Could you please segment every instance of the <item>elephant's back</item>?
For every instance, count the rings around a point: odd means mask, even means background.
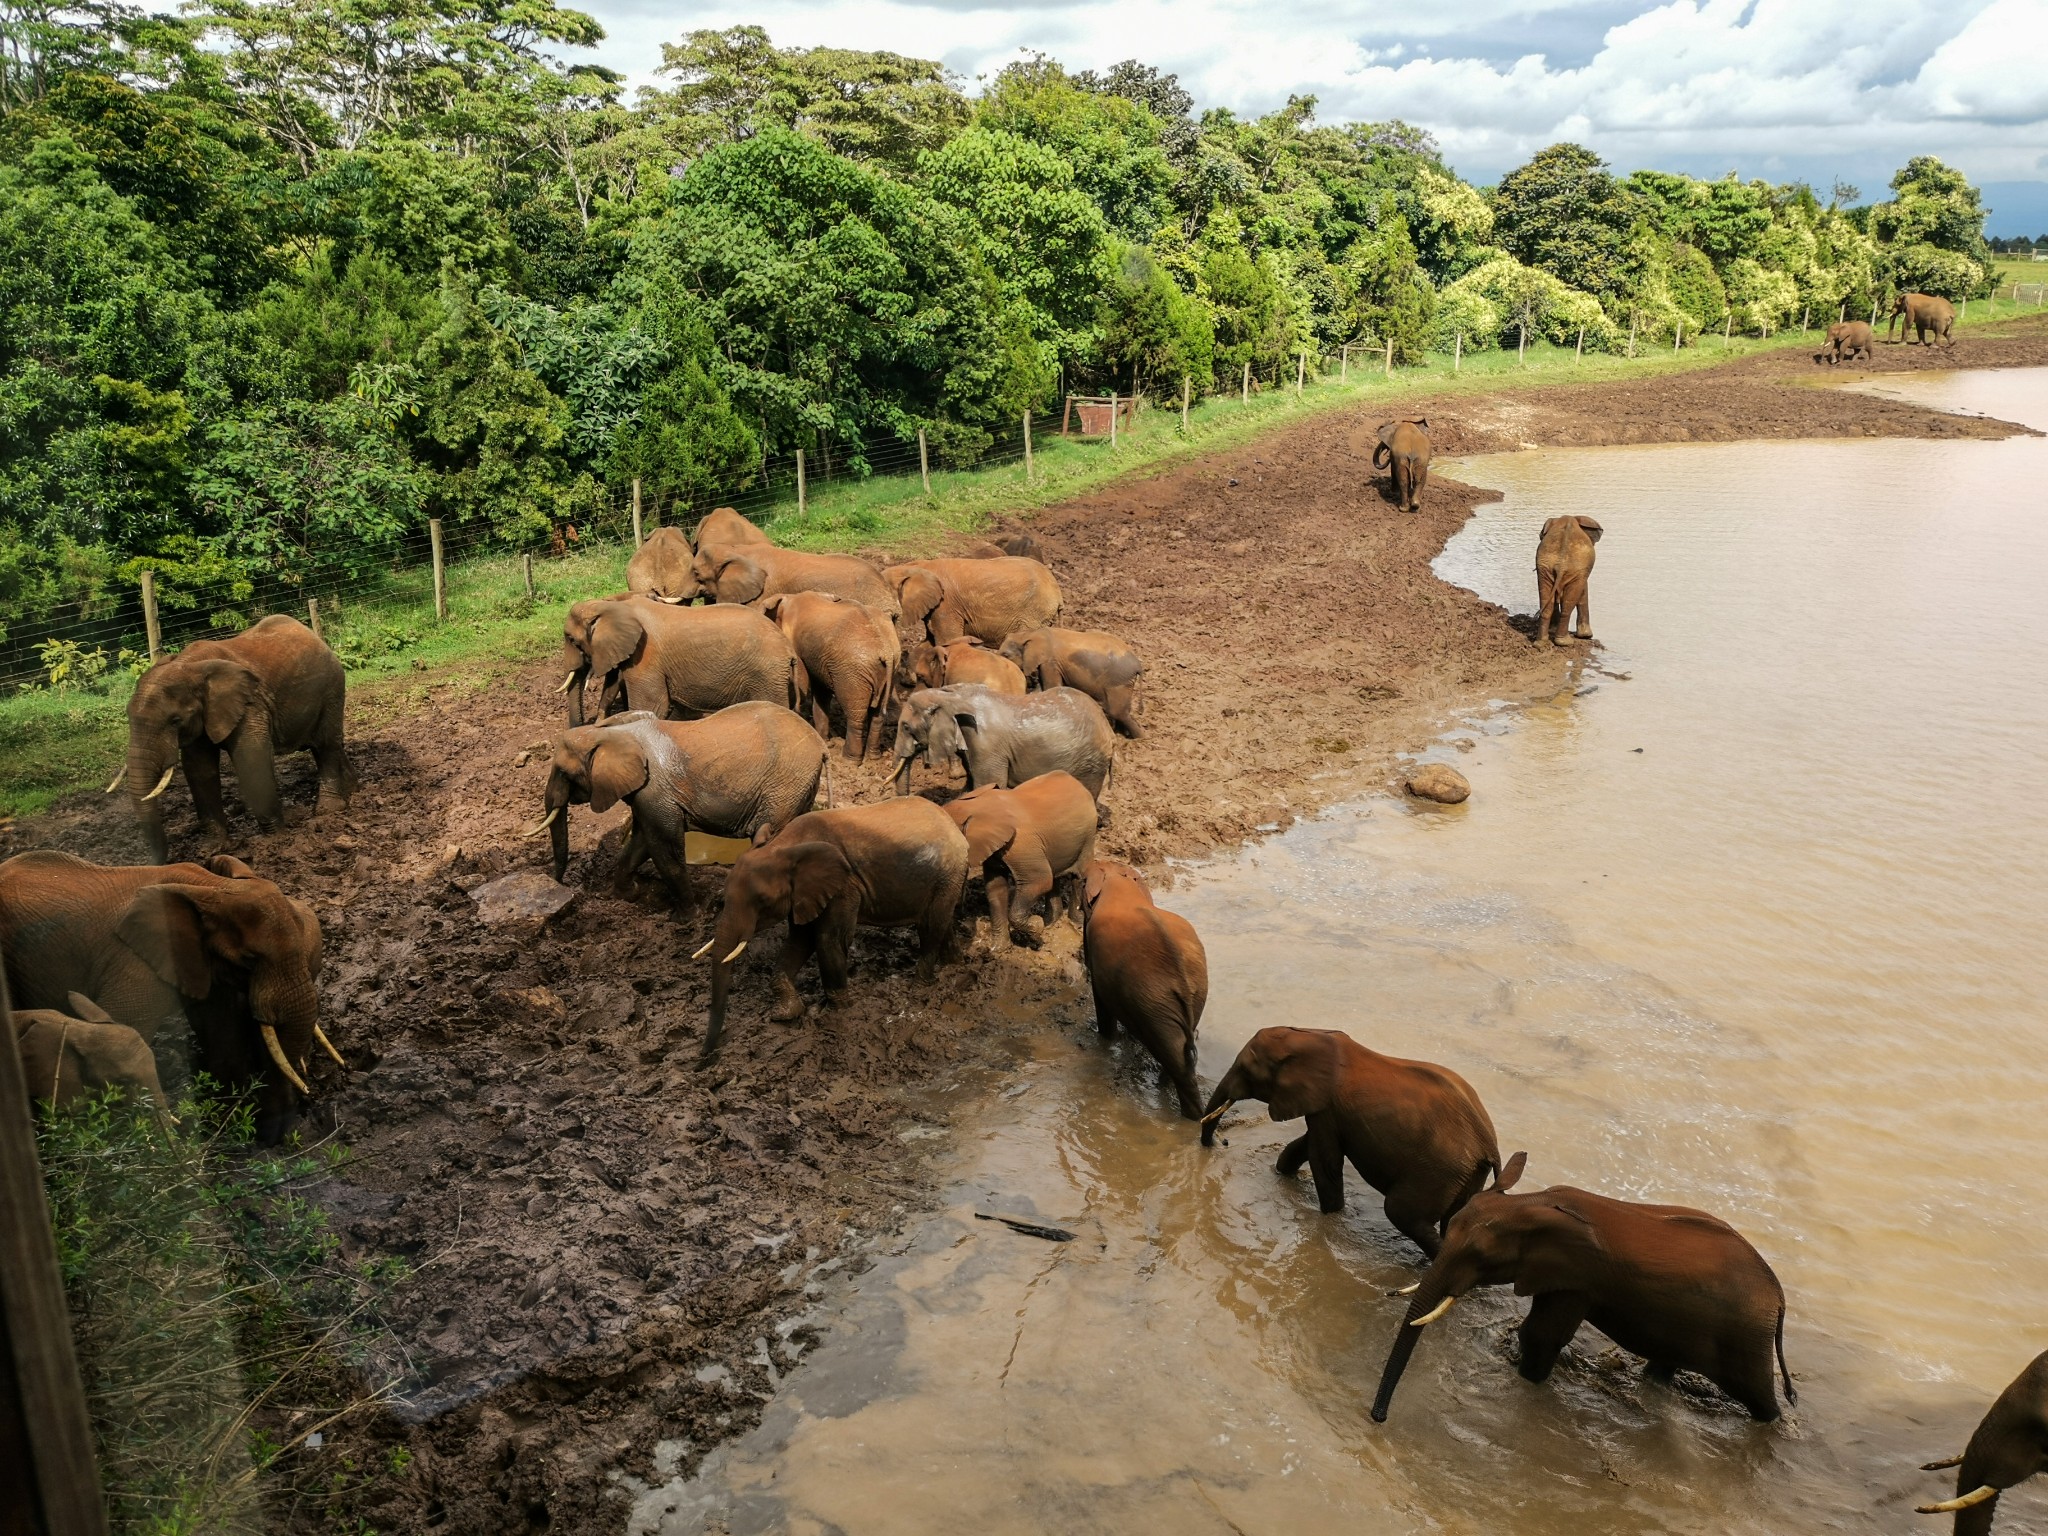
[[[769,576],[767,596],[779,592],[815,591],[845,597],[860,603],[893,612],[895,599],[879,572],[865,562],[851,555],[820,554],[769,548],[754,553]]]

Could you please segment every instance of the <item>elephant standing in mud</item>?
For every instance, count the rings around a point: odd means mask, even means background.
[[[1139,1039],[1174,1086],[1182,1116],[1199,1121],[1204,1113],[1195,1074],[1197,1033],[1209,990],[1206,951],[1192,925],[1180,915],[1157,907],[1143,879],[1129,866],[1095,859],[1084,867],[1082,879],[1083,951],[1099,1032],[1108,1038],[1121,1026]]]
[[[901,670],[905,693],[922,688],[943,688],[961,684],[977,684],[1014,697],[1022,697],[1028,690],[1027,678],[1014,661],[970,636],[939,645],[924,641],[911,646],[904,652]]]
[[[17,1048],[30,1097],[60,1108],[110,1088],[121,1088],[129,1098],[152,1106],[161,1115],[168,1115],[170,1103],[160,1083],[153,1052],[137,1031],[114,1020],[87,997],[73,991],[62,1009],[21,1009],[12,1013]]]
[[[899,625],[907,644],[929,640],[941,645],[968,635],[998,647],[1014,632],[1056,623],[1063,601],[1057,580],[1049,569],[1034,559],[1004,556],[984,559],[935,559],[892,566],[882,573],[895,593],[900,611]]]
[[[1552,640],[1553,623],[1556,630],[1555,644],[1565,645],[1567,628],[1580,640],[1592,639],[1588,590],[1589,577],[1595,563],[1595,547],[1602,535],[1602,526],[1590,517],[1552,517],[1543,524],[1536,559],[1539,610],[1536,641],[1540,645]]]
[[[1389,470],[1391,498],[1400,510],[1411,513],[1419,511],[1420,497],[1427,483],[1432,449],[1427,433],[1428,421],[1422,418],[1389,421],[1377,429],[1378,444],[1374,450],[1373,468]]]
[[[162,864],[168,853],[160,798],[180,761],[203,828],[216,849],[230,842],[221,782],[220,757],[224,749],[234,764],[238,789],[247,808],[267,830],[280,824],[284,808],[274,760],[279,753],[307,749],[314,755],[319,781],[316,815],[345,808],[354,786],[344,742],[345,674],[337,656],[307,626],[288,616],[273,615],[227,641],[195,641],[143,672],[128,703],[129,739],[125,771],[107,787],[110,794],[126,782],[151,862]]]
[[[756,545],[775,547],[769,535],[731,506],[714,509],[701,520],[692,534],[690,542],[693,552],[714,546],[733,546]]]
[[[741,607],[687,607],[629,597],[588,600],[571,605],[564,620],[562,664],[567,674],[559,690],[568,693],[568,725],[584,724],[584,686],[593,671],[600,682],[601,709],[618,707],[621,692],[625,708],[689,717],[709,714],[737,703],[756,700],[796,708],[800,690],[800,668],[794,649],[778,627],[756,611]]]
[[[1058,882],[1075,877],[1093,858],[1098,827],[1096,802],[1083,784],[1062,771],[1038,776],[1011,789],[985,787],[954,798],[944,808],[968,840],[970,874],[978,870],[985,876],[992,942],[999,947],[1008,941],[1035,949],[1041,941],[1028,928],[1028,918],[1041,900],[1051,899],[1046,926],[1059,919]]]
[[[650,857],[686,916],[695,908],[686,857],[686,835],[691,828],[718,837],[751,839],[771,835],[814,804],[825,769],[826,744],[803,718],[778,705],[752,702],[733,705],[697,722],[670,723],[641,712],[617,716],[599,725],[574,728],[557,740],[543,798],[546,814],[529,835],[550,830],[554,879],[563,880],[568,860],[567,809],[585,802],[600,814],[622,799],[632,808],[631,828],[614,876],[615,890],[629,891],[636,872]]]
[[[911,765],[920,751],[933,771],[947,772],[956,760],[963,766],[971,788],[1015,786],[1045,773],[1064,771],[1079,780],[1099,802],[1107,786],[1113,761],[1114,733],[1096,701],[1077,690],[1064,687],[1015,699],[973,684],[940,689],[920,689],[909,696],[900,710],[895,747],[897,792],[908,794]]]
[[[24,1009],[71,1010],[75,993],[150,1043],[164,1024],[182,1016],[190,1027],[197,1058],[193,1065],[233,1088],[257,1082],[257,1133],[268,1143],[282,1137],[298,1095],[310,1094],[303,1075],[315,1043],[342,1061],[319,1027],[316,979],[324,957],[319,925],[311,910],[232,858],[217,857],[205,865],[100,866],[64,853],[38,851],[0,862],[0,940],[13,1002]]]
[[[1709,1214],[1682,1207],[1624,1202],[1563,1186],[1522,1194],[1511,1193],[1526,1160],[1517,1152],[1490,1188],[1478,1192],[1451,1220],[1438,1253],[1420,1280],[1384,1370],[1371,1416],[1381,1423],[1423,1330],[1477,1286],[1509,1285],[1534,1301],[1520,1328],[1520,1375],[1532,1382],[1546,1382],[1560,1353],[1584,1323],[1590,1323],[1624,1349],[1646,1358],[1653,1376],[1686,1369],[1705,1376],[1762,1422],[1779,1418],[1778,1378],[1788,1404],[1797,1401],[1783,1354],[1784,1292],[1771,1267],[1735,1229]]]
[[[889,614],[832,594],[805,592],[779,595],[760,604],[761,615],[779,626],[802,662],[810,713],[819,735],[829,735],[831,707],[836,704],[845,721],[845,757],[857,761],[866,757],[870,745],[880,746],[880,727],[891,705],[902,645]]]
[[[895,594],[875,568],[852,556],[804,553],[760,544],[725,545],[705,544],[698,550],[692,565],[698,593],[714,604],[751,604],[782,594],[803,591],[832,593],[888,613],[893,620],[899,610]]]
[[[1958,1469],[1955,1497],[1919,1507],[1920,1514],[1955,1513],[1953,1536],[1989,1536],[2001,1493],[2048,1470],[2048,1352],[2037,1357],[1994,1401],[1961,1455],[1924,1465],[1923,1471]]]
[[[1135,651],[1119,637],[1103,632],[1045,627],[1014,633],[1002,646],[1002,655],[1016,664],[1031,683],[1044,691],[1064,686],[1079,689],[1100,703],[1114,728],[1127,737],[1138,740],[1143,734],[1137,718],[1144,705],[1139,689],[1145,665]]]
[[[1343,1167],[1347,1159],[1370,1186],[1384,1196],[1387,1219],[1433,1259],[1448,1221],[1502,1168],[1495,1129],[1476,1092],[1456,1073],[1431,1063],[1388,1057],[1364,1048],[1341,1032],[1275,1026],[1255,1033],[1211,1095],[1203,1118],[1202,1143],[1212,1144],[1216,1123],[1233,1101],[1263,1100],[1274,1122],[1306,1116],[1305,1133],[1282,1149],[1276,1168],[1290,1179],[1308,1162],[1323,1214],[1334,1214],[1344,1208]]]
[[[1955,306],[1945,298],[1925,294],[1908,292],[1896,296],[1887,320],[1886,340],[1890,342],[1894,326],[1899,324],[1899,340],[1904,343],[1909,331],[1923,346],[1932,344],[1930,337],[1949,346],[1953,345],[1952,330],[1955,318]]]
[[[654,530],[631,557],[627,569],[627,586],[630,594],[672,604],[688,604],[696,594],[696,582],[692,570],[694,552],[688,539],[679,528],[662,527]]]
[[[946,811],[918,797],[808,813],[792,820],[774,838],[742,855],[728,874],[723,906],[713,938],[695,956],[714,956],[709,1026],[703,1052],[707,1057],[718,1048],[727,1012],[732,964],[765,924],[786,920],[788,927],[777,972],[777,1003],[769,1016],[782,1023],[804,1014],[794,979],[816,954],[829,1004],[838,1004],[847,985],[851,943],[858,927],[915,926],[920,940],[918,975],[930,981],[952,938],[955,913],[968,876],[968,844]]]
[[[1867,362],[1874,360],[1874,333],[1868,322],[1837,322],[1828,327],[1821,350],[1815,354],[1815,361],[1833,366],[1845,361],[1853,362],[1860,360]]]

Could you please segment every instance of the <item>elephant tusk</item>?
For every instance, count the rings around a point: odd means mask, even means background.
[[[1234,1106],[1235,1100],[1226,1100],[1222,1105],[1204,1117],[1200,1123],[1204,1127],[1208,1127],[1218,1122]]]
[[[1412,1322],[1410,1326],[1418,1328],[1424,1327],[1444,1316],[1455,1304],[1458,1298],[1454,1297],[1447,1297],[1428,1313]]]
[[[723,957],[721,964],[730,964],[744,951],[750,941],[742,940],[732,951]]]
[[[120,788],[126,775],[127,771],[124,767],[107,785],[104,793],[111,794]]]
[[[1968,1494],[1933,1504],[1916,1507],[1916,1512],[1924,1514],[1939,1514],[1965,1510],[1996,1498],[2002,1490],[1987,1484],[1980,1487]]]
[[[317,1042],[322,1046],[337,1065],[346,1068],[347,1063],[323,1031],[316,1025],[314,1029],[314,1035]]]
[[[1964,1458],[1961,1454],[1955,1456],[1921,1465],[1921,1470],[1926,1471],[1946,1470],[1959,1466]]]
[[[537,836],[551,825],[561,813],[561,808],[557,807],[550,810],[543,819],[523,832],[522,836],[526,838]]]
[[[310,1097],[310,1090],[302,1078],[294,1069],[284,1053],[278,1035],[272,1025],[265,1023],[260,1026],[262,1038],[271,1057],[286,1079],[303,1095]]]
[[[154,788],[148,793],[142,797],[144,801],[153,800],[163,794],[168,787],[175,771],[175,767],[166,769]]]
[[[712,949],[716,942],[715,935],[689,957],[694,961],[700,960]]]
[[[557,688],[556,693],[567,693],[575,683],[577,674],[572,671]]]
[[[1420,1281],[1387,1293],[1391,1297],[1413,1295],[1420,1289]]]

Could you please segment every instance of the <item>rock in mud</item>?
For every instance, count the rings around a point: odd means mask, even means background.
[[[525,869],[483,884],[469,893],[475,903],[479,920],[488,927],[506,929],[519,934],[536,935],[546,923],[576,900],[577,890],[557,883],[542,869]]]
[[[1445,764],[1431,763],[1422,766],[1409,776],[1405,787],[1413,795],[1442,804],[1459,804],[1470,796],[1470,784],[1461,773]]]

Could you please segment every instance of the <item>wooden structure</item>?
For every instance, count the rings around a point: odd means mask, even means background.
[[[1078,416],[1079,436],[1116,436],[1119,430],[1128,428],[1137,397],[1116,395],[1098,396],[1070,395],[1066,397],[1061,436],[1069,436]]]

